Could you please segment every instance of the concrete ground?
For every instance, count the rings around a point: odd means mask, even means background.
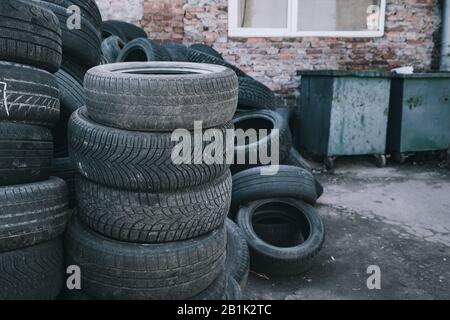
[[[442,164],[437,162],[409,163],[401,166],[389,164],[387,168],[379,169],[366,159],[351,159],[338,160],[335,175],[319,173],[318,177],[325,187],[325,193],[319,201],[317,208],[324,221],[326,232],[325,243],[313,269],[302,276],[291,278],[267,278],[252,273],[244,296],[249,299],[423,299],[450,299],[450,171],[443,168]],[[381,290],[369,290],[366,284],[368,276],[367,268],[372,265],[378,265],[381,270]]]

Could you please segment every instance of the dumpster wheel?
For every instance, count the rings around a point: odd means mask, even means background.
[[[335,161],[336,157],[329,156],[324,158],[324,163],[326,171],[330,173],[334,173],[335,171]]]
[[[386,167],[387,163],[387,160],[386,155],[380,154],[376,154],[375,157],[377,162],[376,163],[376,164],[378,168],[382,168]]]
[[[395,162],[397,162],[399,164],[404,164],[406,161],[408,156],[406,155],[408,154],[397,152],[399,153],[396,153],[392,155]]]

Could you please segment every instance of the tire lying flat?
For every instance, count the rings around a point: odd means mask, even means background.
[[[269,275],[290,276],[302,274],[311,268],[314,262],[314,259],[320,250],[324,241],[324,227],[321,219],[313,207],[298,200],[290,199],[268,199],[253,202],[241,207],[237,216],[237,222],[242,231],[249,245],[251,261],[251,268],[257,272]],[[296,223],[298,227],[298,232],[303,236],[298,238],[298,242],[290,244],[289,247],[277,247],[268,243],[257,234],[252,226],[256,218],[263,218],[269,212],[271,215],[266,218],[272,220],[275,214],[280,219],[285,219],[292,223]]]
[[[177,143],[171,140],[171,133],[141,132],[132,132],[106,127],[95,123],[86,117],[86,110],[82,108],[73,113],[69,125],[69,146],[71,157],[80,174],[89,180],[108,186],[123,189],[138,191],[157,191],[176,190],[204,184],[220,177],[228,170],[229,164],[195,164],[193,160],[199,156],[193,150],[190,164],[175,164],[172,160],[172,154]],[[233,130],[231,122],[217,128],[225,136],[227,130]],[[226,151],[225,145],[224,150],[224,160]]]
[[[51,175],[63,179],[66,183],[68,191],[68,195],[69,207],[72,209],[76,207],[76,200],[75,181],[78,174],[73,164],[70,159],[71,158],[57,158],[53,159],[52,170]]]
[[[55,299],[61,291],[64,281],[64,273],[63,250],[61,238],[57,238],[48,242],[18,250],[0,253],[0,284],[0,300],[44,300]]]
[[[60,113],[59,90],[56,78],[51,74],[41,69],[24,65],[0,61],[0,83],[4,83],[4,95],[7,101],[3,101],[3,96],[0,97],[2,101],[0,109],[0,121],[5,121],[36,125],[47,127],[53,127],[58,123]]]
[[[128,63],[104,65],[89,70],[85,79],[85,89],[87,98],[88,114],[95,121],[105,125],[127,130],[146,131],[172,131],[180,128],[189,130],[194,129],[194,121],[201,121],[203,128],[208,128],[223,124],[231,120],[236,110],[238,89],[237,78],[230,70],[219,66],[184,63],[173,63],[155,62],[153,63]]]
[[[4,122],[0,122],[0,185],[12,185],[47,180],[50,174],[53,153],[53,139],[50,130],[42,127]]]
[[[206,234],[222,225],[229,211],[231,195],[231,175],[228,170],[222,177],[200,186],[172,192],[154,193],[134,192],[104,187],[84,179],[78,179],[77,184],[78,203],[80,218],[93,230],[109,238],[136,243],[160,243],[186,240]]]
[[[50,11],[40,7],[32,3],[13,0],[2,0],[0,3],[0,12],[2,17],[0,20],[0,60],[15,62],[40,68],[53,73],[59,69],[62,57],[62,47],[61,30],[57,17]]]
[[[101,299],[164,299],[168,300],[187,299],[195,296],[209,287],[223,270],[226,252],[226,234],[224,226],[212,232],[207,235],[190,240],[160,244],[152,244],[148,245],[120,242],[102,237],[83,225],[76,215],[73,215],[66,236],[66,252],[69,264],[80,265],[83,289],[90,296]]]
[[[67,189],[65,182],[58,178],[52,178],[46,181],[5,187],[0,187],[0,202],[2,206],[0,214],[0,252],[9,251],[35,245],[55,238],[61,235],[65,229],[68,220],[69,210],[68,206]]]

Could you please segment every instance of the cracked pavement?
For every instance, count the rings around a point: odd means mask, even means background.
[[[337,162],[337,169],[335,175],[319,174],[318,178],[324,184],[325,194],[319,201],[317,208],[324,221],[326,232],[326,238],[324,246],[316,261],[314,268],[304,275],[292,278],[265,278],[252,274],[248,286],[244,294],[247,299],[423,299],[450,299],[450,171],[442,168],[437,162],[411,163],[400,166],[390,164],[387,168],[379,169],[366,159],[344,159]],[[369,290],[366,285],[368,275],[367,268],[371,265],[378,265],[381,270],[381,290]]]

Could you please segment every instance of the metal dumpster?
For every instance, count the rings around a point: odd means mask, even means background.
[[[404,162],[408,154],[412,152],[447,150],[450,145],[450,73],[426,73],[407,75],[394,75],[392,79],[390,111],[388,129],[387,150],[398,162]]]
[[[386,162],[385,153],[391,77],[390,72],[366,71],[298,71],[301,78],[299,106],[296,113],[294,128],[294,140],[296,148],[318,156],[323,156],[328,170],[334,170],[334,161],[337,156],[360,155],[376,155],[379,166],[384,166]]]

